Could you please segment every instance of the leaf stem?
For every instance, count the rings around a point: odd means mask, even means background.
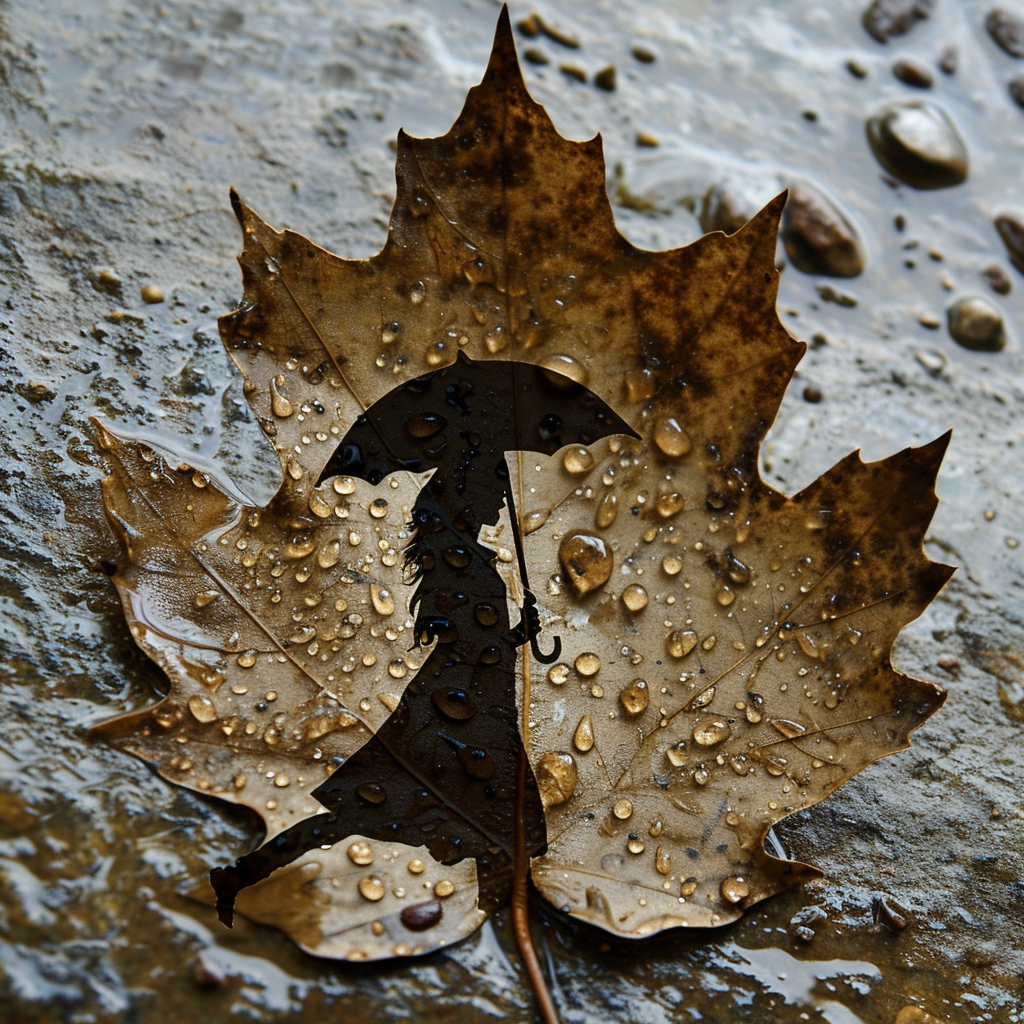
[[[526,848],[524,812],[522,805],[526,782],[527,758],[525,748],[520,746],[516,803],[515,844],[511,901],[512,924],[518,950],[535,996],[542,1021],[546,1024],[560,1024],[559,1016],[544,977],[531,936],[529,920],[529,891],[528,872],[529,858]]]

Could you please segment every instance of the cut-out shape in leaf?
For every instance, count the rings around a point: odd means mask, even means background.
[[[162,703],[104,730],[171,780],[256,808],[275,839],[217,876],[223,902],[283,928],[312,952],[353,959],[423,953],[467,934],[510,886],[521,895],[527,871],[553,905],[619,936],[644,937],[670,927],[726,924],[753,903],[817,873],[764,850],[771,824],[824,798],[871,761],[899,749],[945,696],[937,686],[896,673],[889,658],[897,632],[924,609],[953,571],[926,558],[921,544],[936,503],[933,483],[947,438],[867,465],[854,453],[792,499],[760,479],[758,452],[802,352],[775,315],[778,197],[735,235],[712,234],[681,250],[641,252],[617,233],[608,200],[600,140],[567,142],[525,91],[505,12],[486,74],[448,134],[436,140],[398,138],[396,202],[385,248],[369,261],[344,261],[293,232],[276,232],[232,194],[244,234],[242,307],[221,320],[223,340],[245,378],[245,395],[280,457],[283,485],[267,509],[248,508],[210,477],[100,428],[112,467],[105,497],[124,552],[115,575],[136,640],[170,675],[173,690]],[[550,412],[557,418],[576,387],[594,395],[626,425],[561,447],[516,446],[507,460],[507,494],[519,516],[467,504],[453,543],[482,566],[481,545],[497,553],[484,596],[446,582],[447,610],[418,608],[417,575],[433,552],[425,519],[410,525],[431,466],[413,462],[371,483],[353,478],[357,456],[338,448],[375,402],[455,362],[461,352],[473,363],[532,364],[555,390]],[[418,843],[408,825],[438,793],[436,766],[409,754],[398,719],[419,701],[417,725],[462,773],[482,779],[490,752],[445,730],[474,702],[473,681],[434,701],[434,671],[463,671],[469,607],[488,603],[500,628],[518,647],[515,688],[502,691],[504,777],[517,757],[515,790],[487,797],[521,811],[470,860],[428,814]],[[403,763],[394,793],[367,777],[342,815],[318,801],[375,740]],[[456,809],[481,835],[491,827],[490,804]],[[445,412],[447,397],[422,410],[424,438]],[[412,812],[388,831],[382,803]],[[461,628],[448,637],[440,621],[457,609]],[[456,477],[437,471],[433,486],[458,486]],[[559,660],[539,658],[559,640]]]

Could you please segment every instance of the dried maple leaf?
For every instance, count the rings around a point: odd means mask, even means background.
[[[448,135],[431,141],[399,136],[396,202],[385,249],[368,261],[343,261],[292,232],[276,232],[233,196],[244,234],[244,305],[221,321],[224,341],[246,379],[246,397],[281,456],[283,486],[267,510],[251,509],[206,476],[102,431],[114,470],[107,483],[107,510],[125,549],[116,577],[136,639],[170,674],[173,689],[161,704],[106,728],[170,779],[258,809],[275,839],[214,877],[223,903],[281,927],[320,955],[360,958],[422,953],[468,933],[526,872],[554,905],[621,936],[645,936],[671,926],[725,924],[754,902],[817,873],[764,852],[771,824],[822,799],[868,763],[899,748],[945,696],[937,686],[896,673],[889,659],[895,636],[936,594],[952,571],[925,558],[921,543],[936,502],[932,483],[947,439],[867,465],[854,453],[793,499],[761,480],[757,453],[802,351],[776,318],[774,251],[782,196],[733,236],[712,234],[681,250],[641,252],[617,233],[608,200],[600,141],[567,142],[525,90],[504,13],[487,72]],[[452,392],[415,409],[415,396],[486,363],[532,364],[560,393],[548,402],[556,420],[577,392],[595,395],[635,433],[559,447],[530,440],[511,403],[506,410],[520,436],[501,495],[521,512],[522,567],[536,585],[541,637],[532,654],[466,655],[476,637],[466,609],[487,602],[506,647],[536,638],[537,612],[516,561],[512,521],[492,507],[417,518],[408,567],[423,574],[452,548],[429,547],[436,529],[478,568],[440,588],[447,612],[423,596],[397,556],[430,490],[459,484],[439,469],[428,486],[393,441],[381,403],[400,386],[409,406],[406,435],[430,440],[435,417],[476,417],[472,403],[452,414]],[[464,445],[461,467],[502,418],[492,409],[444,441]],[[496,732],[464,743],[478,712],[490,714]],[[523,612],[504,612],[495,570]],[[381,447],[371,470],[361,447],[376,438]],[[537,657],[559,639],[561,662]],[[491,570],[480,543],[498,551]],[[419,633],[437,646],[412,647]]]

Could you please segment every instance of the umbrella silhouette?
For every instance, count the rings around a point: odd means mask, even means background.
[[[230,923],[235,894],[307,851],[354,835],[426,846],[437,860],[446,863],[476,857],[481,910],[492,910],[508,897],[518,821],[523,848],[529,855],[543,850],[546,840],[540,795],[522,749],[516,704],[516,649],[528,641],[542,662],[558,657],[560,641],[547,656],[538,649],[536,601],[528,586],[505,453],[513,450],[552,454],[569,443],[589,444],[607,435],[636,433],[596,395],[566,376],[530,364],[507,361],[473,361],[461,353],[456,363],[399,385],[356,419],[319,479],[347,474],[377,483],[396,470],[435,470],[413,506],[414,535],[405,555],[420,582],[414,598],[416,644],[439,641],[390,716],[371,739],[333,773],[313,794],[330,811],[299,822],[262,848],[211,874],[223,920]],[[481,526],[497,522],[503,503],[509,508],[526,596],[519,625],[510,626],[504,584],[492,564],[494,552],[477,541]]]

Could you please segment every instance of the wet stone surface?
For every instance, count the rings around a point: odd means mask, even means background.
[[[198,468],[215,465],[261,505],[274,493],[278,470],[217,336],[216,317],[239,301],[238,235],[226,196],[232,182],[263,215],[347,256],[365,258],[382,245],[393,193],[393,140],[400,126],[419,136],[446,131],[485,63],[497,10],[488,2],[226,5],[51,0],[0,7],[3,148],[0,169],[0,663],[4,724],[0,755],[0,1015],[21,1022],[301,1021],[534,1020],[504,915],[447,952],[368,970],[306,956],[278,931],[239,918],[232,932],[219,925],[201,881],[260,840],[254,819],[163,781],[139,762],[87,737],[89,725],[147,703],[164,682],[134,645],[103,565],[117,555],[99,503],[102,468],[88,416],[152,437]],[[793,495],[856,446],[871,460],[954,429],[927,551],[961,568],[936,603],[900,637],[894,659],[900,670],[942,682],[950,697],[904,752],[871,766],[820,805],[775,829],[787,853],[822,867],[824,879],[767,901],[733,927],[634,944],[614,943],[537,906],[538,936],[566,1024],[598,1020],[667,1024],[683,1019],[871,1024],[1022,1020],[1020,929],[1024,715],[1021,448],[1023,287],[998,298],[1007,341],[1002,351],[965,351],[944,328],[946,308],[977,293],[992,263],[1020,263],[999,216],[1021,208],[1022,114],[1005,86],[1019,66],[986,35],[987,4],[873,3],[875,38],[861,26],[865,2],[708,5],[682,20],[677,4],[553,3],[529,45],[549,61],[526,66],[526,82],[564,133],[579,140],[603,132],[620,229],[641,247],[685,244],[699,235],[703,197],[726,188],[738,198],[712,227],[730,226],[796,179],[809,180],[850,216],[870,257],[844,305],[821,300],[819,275],[783,270],[778,308],[791,332],[811,345],[761,456],[766,478]],[[936,76],[931,92],[971,148],[970,177],[938,192],[892,183],[865,140],[865,117],[910,95],[890,71],[896,34],[901,54],[928,67],[956,46],[956,72]],[[604,700],[626,715],[641,700],[636,671],[617,676],[587,649],[550,669],[550,686],[608,687]],[[553,802],[566,797],[574,765],[594,756],[598,715],[569,722],[544,790]],[[701,638],[677,630],[666,641],[666,672],[699,655]],[[615,92],[582,86],[557,70],[568,54],[589,79],[614,65]],[[624,839],[657,863],[658,839],[624,821]],[[449,898],[435,892],[408,919],[425,926]],[[874,919],[878,897],[908,922],[900,931]],[[661,437],[674,452],[686,445],[686,424],[666,424]],[[634,590],[623,603],[635,623],[652,613]],[[602,503],[596,528],[630,512]],[[629,553],[609,551],[616,584]],[[828,397],[818,404],[801,397],[809,383]],[[667,562],[665,579],[683,579],[685,566]],[[158,288],[165,301],[145,303],[144,287]],[[636,146],[640,133],[659,139],[658,148]],[[601,605],[600,584],[580,599]]]
[[[906,102],[891,105],[868,120],[868,138],[875,155],[884,168],[901,181],[920,189],[945,188],[960,184],[966,179],[968,171],[968,156],[966,146],[947,114],[933,103]]]
[[[878,41],[884,43],[893,37],[904,35],[912,29],[917,21],[927,18],[933,6],[932,0],[874,0],[864,12],[862,20],[865,28]]]
[[[995,227],[1005,247],[1007,257],[1017,270],[1024,274],[1024,218],[1011,214],[1005,214],[996,218]]]
[[[818,190],[806,183],[798,182],[790,187],[787,205],[783,218],[781,233],[786,253],[793,265],[805,273],[844,278],[859,277],[864,265],[864,256],[861,243],[847,218]]]
[[[948,321],[949,331],[954,340],[965,348],[976,351],[995,352],[1001,351],[1005,346],[1006,341],[1002,316],[992,304],[983,298],[975,297],[964,297],[953,304],[948,311]]]
[[[1024,57],[1024,15],[1018,12],[996,7],[986,17],[985,26],[993,41],[1006,53],[1015,58]]]

